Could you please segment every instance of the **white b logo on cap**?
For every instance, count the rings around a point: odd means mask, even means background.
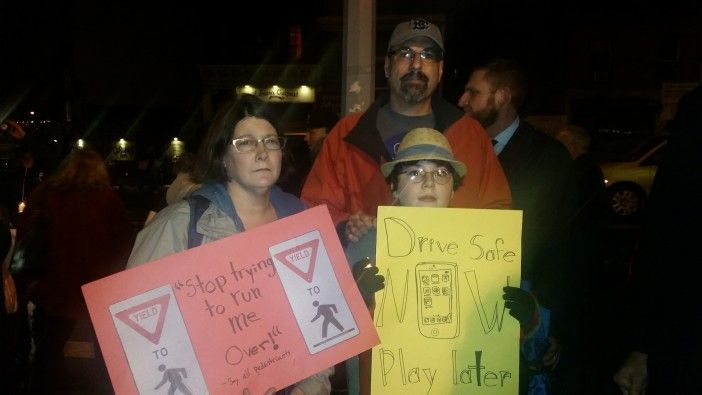
[[[418,18],[416,18],[411,20],[412,26],[412,30],[426,30],[428,29],[430,25],[428,21],[424,19]]]

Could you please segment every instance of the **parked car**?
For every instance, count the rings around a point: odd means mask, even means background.
[[[618,218],[633,218],[641,213],[657,170],[658,164],[668,141],[666,137],[657,137],[637,146],[624,160],[607,162],[600,164],[604,175],[612,211]]]

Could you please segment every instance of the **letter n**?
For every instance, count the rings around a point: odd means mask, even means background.
[[[401,304],[398,309],[397,299],[395,295],[395,284],[389,269],[386,269],[386,276],[385,274],[386,282],[385,287],[381,292],[380,303],[376,311],[375,327],[382,327],[384,320],[384,311],[389,294],[399,323],[404,321],[408,299],[409,279],[409,270],[405,270],[404,286],[402,290],[402,298],[400,302]]]

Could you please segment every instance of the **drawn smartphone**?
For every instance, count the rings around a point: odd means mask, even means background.
[[[417,290],[417,317],[419,330],[422,335],[428,338],[456,338],[460,332],[459,323],[459,314],[457,270],[457,264],[449,262],[422,262],[415,267]]]

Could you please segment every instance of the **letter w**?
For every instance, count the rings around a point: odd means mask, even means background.
[[[386,279],[386,285],[382,292],[382,296],[376,318],[375,327],[382,327],[384,320],[384,311],[388,293],[391,295],[393,305],[399,323],[403,323],[405,316],[408,298],[409,270],[405,270],[405,280],[401,303],[401,305],[398,309],[397,300],[395,293],[394,284],[389,269],[387,269],[385,277]]]
[[[466,271],[464,273],[474,301],[478,313],[484,333],[487,334],[491,332],[496,325],[498,332],[500,332],[503,324],[505,310],[504,303],[501,314],[498,318],[498,307],[499,301],[496,301],[494,306],[492,318],[488,319],[486,310],[482,301],[478,285],[477,278],[475,271]]]

